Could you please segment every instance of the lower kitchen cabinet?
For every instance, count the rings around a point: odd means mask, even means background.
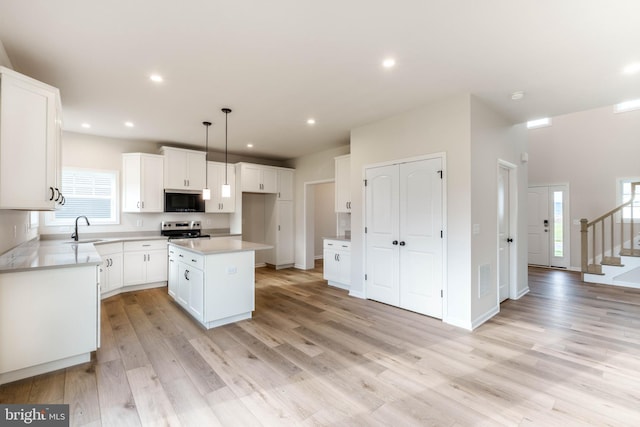
[[[97,265],[92,265],[33,270],[0,274],[0,384],[6,383],[90,361],[91,354],[99,345],[99,327],[100,311],[99,290]]]
[[[167,281],[167,244],[166,240],[149,240],[145,241],[125,242],[123,246],[123,282],[124,286],[144,284]]]
[[[254,296],[254,269],[255,257],[253,251],[244,251],[204,255],[187,250],[175,245],[169,244],[169,279],[168,287],[169,293],[179,305],[186,310],[189,314],[206,328],[211,328],[237,321],[250,318],[255,307]]]
[[[323,278],[328,281],[328,284],[337,287],[348,290],[350,285],[351,267],[350,242],[343,240],[324,239],[323,250]]]
[[[101,293],[104,294],[123,288],[123,246],[121,241],[116,243],[112,243],[97,245],[95,245],[96,250],[100,255],[102,259],[102,263],[99,267],[101,289]]]

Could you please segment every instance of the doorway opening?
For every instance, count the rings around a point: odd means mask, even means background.
[[[517,167],[509,162],[498,160],[498,167],[498,241],[498,304],[516,294],[515,287],[517,279],[517,240],[515,236],[517,232],[517,201],[518,197],[517,186]]]
[[[304,218],[303,259],[296,263],[296,267],[307,270],[315,268],[315,259],[322,259],[323,249],[323,237],[328,237],[336,235],[337,221],[335,210],[335,185],[334,180],[324,180],[322,181],[306,182],[304,186]]]

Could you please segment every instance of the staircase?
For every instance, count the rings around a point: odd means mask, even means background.
[[[581,262],[582,277],[585,282],[640,288],[640,238],[637,234],[640,230],[640,195],[636,195],[636,188],[640,189],[640,182],[632,183],[632,196],[630,200],[592,221],[581,219]]]

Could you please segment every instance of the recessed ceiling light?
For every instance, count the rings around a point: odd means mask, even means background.
[[[157,83],[163,82],[163,77],[160,75],[156,74],[152,74],[150,77],[150,80]]]
[[[384,60],[382,64],[384,68],[391,68],[395,66],[396,64],[396,63],[395,59],[391,58],[388,58]]]
[[[88,123],[83,123],[82,122],[81,127],[87,129],[91,128],[91,125]]]
[[[640,62],[638,62],[630,64],[623,68],[623,73],[626,74],[635,74],[639,72],[640,72]]]
[[[311,118],[310,117],[307,121],[307,124],[312,125],[314,125],[316,123],[315,119]]]
[[[520,100],[524,98],[524,92],[522,91],[516,91],[511,94],[511,99],[514,100]]]
[[[251,143],[249,143],[245,146],[247,146],[247,148],[252,148],[255,146]]]
[[[551,119],[549,118],[543,118],[539,119],[530,121],[527,122],[527,128],[530,129],[544,127],[551,126]]]
[[[124,122],[124,124],[126,127],[132,128],[134,127],[134,123],[129,121]]]
[[[632,100],[620,103],[615,105],[614,110],[615,113],[619,113],[636,110],[640,109],[640,99],[635,99],[637,100]]]

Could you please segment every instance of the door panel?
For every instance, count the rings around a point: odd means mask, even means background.
[[[510,188],[509,184],[510,178],[510,170],[502,165],[499,169],[498,180],[498,261],[499,276],[498,278],[499,294],[499,302],[506,300],[509,296],[510,282],[510,245],[507,239],[511,238],[510,231]]]
[[[442,168],[440,158],[400,164],[399,168],[400,222],[400,244],[406,243],[400,247],[400,307],[438,318],[442,318],[442,300],[441,296],[442,284],[442,252],[443,240],[441,236],[442,228],[442,180],[439,172]]]
[[[367,183],[366,192],[366,245],[367,257],[366,261],[367,281],[367,298],[394,305],[399,305],[398,270],[398,245],[392,243],[399,240],[398,225],[398,171],[396,165],[367,169],[366,174]]]
[[[548,227],[545,227],[545,221],[549,221],[548,214],[549,210],[548,199],[549,198],[548,187],[529,187],[528,193],[528,263],[536,265],[549,265],[549,232]]]

